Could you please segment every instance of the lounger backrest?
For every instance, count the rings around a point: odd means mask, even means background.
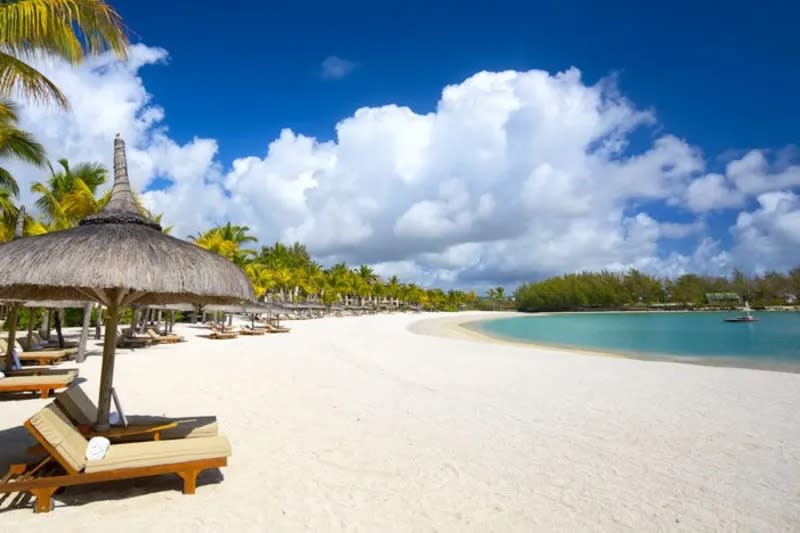
[[[97,408],[80,386],[73,386],[62,392],[57,394],[55,398],[56,402],[68,416],[78,424],[93,424],[97,418]]]
[[[65,469],[79,472],[83,470],[86,464],[85,455],[88,441],[55,405],[50,404],[29,419],[30,424],[34,427],[44,441],[42,445],[46,444],[55,452],[53,456]]]
[[[146,332],[149,336],[155,340],[159,340],[160,336],[160,335],[155,332],[152,328],[148,328],[146,331]]]

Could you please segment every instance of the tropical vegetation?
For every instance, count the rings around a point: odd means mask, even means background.
[[[686,274],[674,279],[651,276],[635,270],[619,273],[605,271],[597,273],[587,272],[557,276],[540,281],[524,284],[516,290],[514,297],[519,309],[525,311],[558,311],[592,309],[621,309],[633,307],[677,307],[686,308],[706,306],[736,307],[745,299],[756,308],[772,305],[796,304],[800,293],[800,266],[785,274],[770,272],[749,277],[737,269],[728,277]]]
[[[248,246],[257,241],[247,226],[239,226],[228,223],[190,237],[197,245],[220,254],[240,265],[251,280],[256,294],[260,300],[287,303],[306,302],[329,306],[336,304],[364,307],[410,307],[430,309],[455,310],[474,305],[477,298],[476,293],[455,290],[425,289],[414,283],[402,283],[396,275],[383,280],[369,264],[352,267],[343,262],[325,268],[312,259],[305,246],[299,243],[288,246],[278,242],[271,246],[262,246],[259,251]]]

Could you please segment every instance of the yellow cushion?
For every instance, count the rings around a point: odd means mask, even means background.
[[[104,459],[93,461],[87,461],[85,469],[87,473],[107,471],[128,468],[140,468],[154,466],[167,465],[201,460],[227,457],[231,455],[231,449],[228,440],[223,436],[212,437],[114,444],[109,449]]]
[[[85,438],[55,406],[50,404],[31,417],[30,422],[50,446],[55,449],[58,454],[56,458],[59,462],[65,461],[73,470],[80,472],[86,464],[85,453],[88,442]]]

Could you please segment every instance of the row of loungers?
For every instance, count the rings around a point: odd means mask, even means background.
[[[122,348],[131,348],[131,349],[147,347],[156,344],[169,344],[181,342],[185,339],[178,335],[161,335],[152,328],[147,328],[145,337],[134,334],[129,330],[118,335],[117,340],[117,347]]]
[[[99,432],[91,430],[90,423],[96,418],[97,409],[80,387],[75,386],[56,396],[55,400],[25,422],[25,426],[39,444],[28,451],[41,456],[29,464],[14,464],[0,481],[0,493],[32,494],[35,498],[34,507],[35,512],[49,512],[52,508],[52,495],[62,487],[175,473],[183,480],[183,492],[190,495],[195,492],[197,475],[204,470],[226,466],[231,450],[227,438],[219,434],[216,417],[177,418],[151,417],[128,417],[128,427],[112,427],[109,431]],[[86,460],[88,438],[104,435],[112,443],[102,459]]]
[[[287,333],[291,330],[287,328],[278,327],[270,324],[266,324],[258,327],[252,328],[248,326],[244,326],[238,330],[224,330],[215,326],[209,326],[211,332],[208,338],[217,340],[232,339],[236,338],[240,335],[253,336],[263,335],[267,333]]]
[[[74,348],[43,348],[37,334],[29,346],[38,348],[34,350],[23,350],[20,342],[15,342],[16,354],[20,364],[26,367],[4,373],[0,383],[0,393],[20,394],[25,393],[32,393],[42,398],[46,398],[56,391],[70,386],[78,376],[78,369],[69,369],[61,370],[51,368],[47,365],[57,365],[66,360],[78,350]],[[7,339],[0,339],[0,365],[5,366],[5,355],[8,349]],[[29,365],[42,365],[32,367]]]

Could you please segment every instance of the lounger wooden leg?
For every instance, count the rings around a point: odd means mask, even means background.
[[[179,472],[178,474],[183,480],[183,494],[195,494],[196,488],[196,479],[199,472],[198,470],[188,470],[190,471]]]
[[[34,513],[45,513],[52,510],[52,501],[51,497],[58,487],[48,487],[46,488],[31,489],[31,493],[35,496],[34,509]]]
[[[40,391],[40,398],[45,399],[49,397],[51,389],[46,388],[42,388]]]

